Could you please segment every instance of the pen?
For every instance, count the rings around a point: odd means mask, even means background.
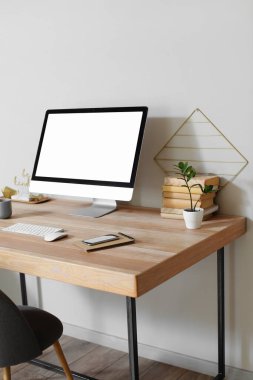
[[[121,235],[126,237],[132,240],[134,240],[134,238],[128,235],[121,232],[118,232],[118,234],[122,234]]]

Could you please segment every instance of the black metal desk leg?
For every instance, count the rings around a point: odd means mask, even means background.
[[[127,313],[128,335],[129,357],[130,370],[131,376],[131,380],[139,380],[139,376],[138,355],[138,350],[137,333],[136,312],[136,303],[135,298],[127,297],[126,296],[127,309]]]
[[[27,293],[26,286],[26,280],[25,275],[24,273],[20,273],[20,284],[21,290],[22,304],[24,305],[28,305]]]
[[[218,374],[215,378],[215,380],[221,380],[225,378],[225,305],[224,276],[224,247],[217,251],[217,277],[218,299]]]

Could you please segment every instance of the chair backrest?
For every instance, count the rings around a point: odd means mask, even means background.
[[[16,305],[0,290],[0,367],[5,367],[15,365],[32,359],[40,355],[41,351],[34,334],[31,328]]]

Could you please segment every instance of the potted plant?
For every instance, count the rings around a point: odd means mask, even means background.
[[[176,174],[178,174],[180,179],[181,179],[185,182],[182,186],[187,188],[189,193],[190,204],[190,208],[184,209],[183,211],[183,215],[185,222],[187,228],[192,229],[200,228],[203,218],[204,212],[203,208],[196,207],[199,201],[199,200],[193,202],[191,189],[195,187],[199,187],[204,195],[213,191],[213,185],[207,185],[203,186],[199,183],[190,184],[191,179],[193,179],[196,175],[196,170],[190,165],[186,162],[180,162],[175,166],[176,170]]]

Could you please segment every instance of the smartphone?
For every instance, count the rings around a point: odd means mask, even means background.
[[[90,245],[94,245],[103,243],[119,239],[120,238],[116,235],[110,234],[106,235],[105,235],[89,239],[85,240],[83,240],[83,243]]]

